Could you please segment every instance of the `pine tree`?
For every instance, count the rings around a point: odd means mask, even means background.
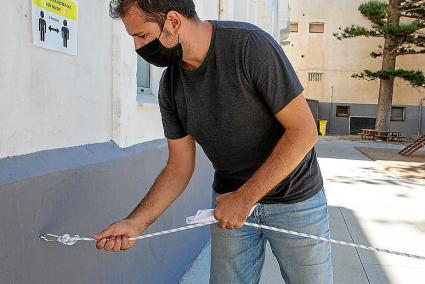
[[[365,70],[361,73],[353,74],[352,77],[361,79],[370,80],[380,79],[380,84],[377,115],[375,129],[382,131],[389,131],[394,84],[394,79],[398,77],[403,79],[414,88],[425,88],[425,78],[423,72],[419,70],[412,70],[396,69],[396,60],[398,56],[405,56],[417,54],[425,54],[425,0],[388,0],[388,3],[374,0],[360,5],[358,9],[362,15],[368,19],[371,23],[371,27],[369,28],[354,25],[344,28],[342,32],[334,33],[335,37],[340,40],[347,38],[358,37],[362,36],[367,37],[384,38],[384,46],[379,45],[380,50],[371,52],[370,55],[373,59],[382,57],[382,69],[377,71]]]

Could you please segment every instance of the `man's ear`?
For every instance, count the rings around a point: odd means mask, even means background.
[[[178,34],[179,31],[181,26],[182,18],[181,19],[182,16],[177,12],[172,10],[168,12],[166,16],[165,27],[168,33],[172,34],[173,35]]]

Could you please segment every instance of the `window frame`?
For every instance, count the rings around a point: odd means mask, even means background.
[[[136,76],[137,96],[142,95],[153,95],[152,90],[152,75],[151,64],[150,64],[143,59],[143,58],[138,55],[137,56],[137,61]],[[139,85],[139,60],[141,60],[145,63],[147,64],[148,68],[147,67],[148,73],[148,77],[149,87]]]
[[[321,72],[308,72],[308,81],[311,82],[321,82],[323,79],[323,74],[325,73]]]
[[[290,22],[290,33],[298,33],[299,31],[299,23],[297,22]],[[292,28],[295,24],[296,26],[296,30],[292,30]]]
[[[406,107],[402,106],[392,106],[391,109],[391,114],[390,121],[405,121],[405,117]],[[401,109],[402,111],[402,115],[401,119],[397,118],[394,118],[393,115],[393,109]]]
[[[351,109],[350,106],[346,105],[337,105],[336,107],[336,111],[335,113],[336,117],[343,117],[347,118],[350,117],[351,113]],[[343,114],[338,112],[339,108],[340,109],[342,108],[346,108],[347,110],[346,115],[345,112]]]
[[[325,23],[323,22],[310,22],[309,25],[309,33],[324,33],[325,31]],[[323,31],[312,31],[312,25],[319,25],[323,26]]]

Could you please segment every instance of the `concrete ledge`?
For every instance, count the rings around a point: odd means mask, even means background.
[[[20,156],[9,157],[0,159],[0,186],[29,178],[46,174],[104,162],[119,158],[126,157],[145,151],[149,151],[161,149],[165,146],[165,139],[160,139],[125,148],[119,148],[112,140],[108,142],[102,143],[90,144],[67,148],[48,150],[38,152]]]
[[[24,156],[7,158],[0,160],[0,226],[5,229],[0,231],[0,283],[174,283],[178,283],[189,265],[205,245],[209,237],[209,229],[205,227],[140,241],[131,249],[126,252],[115,253],[96,250],[94,242],[80,242],[70,248],[57,243],[47,243],[38,239],[38,233],[69,234],[90,237],[110,224],[123,218],[137,205],[146,193],[165,164],[168,156],[168,150],[164,139],[121,149],[111,142],[40,152]],[[210,207],[213,169],[199,146],[197,152],[197,168],[187,189],[145,233],[153,232],[177,227],[185,225],[185,217],[192,215],[199,209]]]

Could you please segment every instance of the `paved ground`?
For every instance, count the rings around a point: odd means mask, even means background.
[[[353,147],[373,147],[393,149],[402,149],[403,145],[393,144],[338,140],[331,137],[321,137],[317,145],[320,164],[325,181],[325,185],[330,215],[331,237],[335,239],[384,248],[425,256],[425,178],[401,178],[384,169],[382,165],[370,159]],[[408,284],[425,283],[425,261],[418,260],[386,254],[373,252],[332,244],[334,276],[336,284],[361,284],[366,283],[383,284],[387,283],[396,284]],[[180,282],[184,284],[193,283],[199,284],[208,283],[210,249],[208,245]],[[261,284],[283,283],[276,261],[268,248]]]
[[[398,154],[399,150],[397,149],[393,149],[370,147],[357,147],[355,148],[371,159],[375,161],[388,171],[397,176],[403,178],[421,178],[425,177],[425,152],[423,151],[417,152],[412,155],[407,157],[402,155]]]

